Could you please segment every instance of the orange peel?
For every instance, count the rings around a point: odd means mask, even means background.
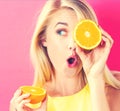
[[[76,26],[74,30],[74,37],[73,37],[76,43],[82,48],[88,50],[90,50],[96,47],[100,44],[102,38],[101,37],[101,32],[96,23],[91,20],[87,19],[83,20],[81,20]]]
[[[20,89],[22,90],[22,94],[30,93],[29,94],[31,95],[27,98],[25,99],[29,99],[31,104],[37,104],[41,102],[45,99],[46,95],[46,90],[43,88],[32,86],[21,86]]]

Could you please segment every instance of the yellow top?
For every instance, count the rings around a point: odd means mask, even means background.
[[[48,96],[48,100],[47,104],[48,102],[47,107],[47,111],[92,111],[90,99],[90,93],[88,85],[86,85],[82,90],[75,94],[69,96],[57,97],[52,97]]]

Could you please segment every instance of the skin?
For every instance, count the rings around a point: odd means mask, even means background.
[[[75,50],[76,50],[76,46],[74,42],[72,36],[73,38],[73,32],[74,28],[78,21],[76,16],[74,12],[70,10],[68,10],[66,11],[65,9],[55,13],[50,21],[46,32],[46,41],[42,44],[46,47],[47,47],[48,54],[55,69],[55,76],[52,81],[51,84],[55,84],[57,85],[53,86],[55,88],[50,88],[56,90],[57,92],[61,92],[59,95],[63,95],[62,96],[75,93],[76,92],[81,89],[75,89],[75,87],[79,84],[80,78],[79,80],[79,76],[77,72],[81,70],[82,66],[80,59],[79,59],[77,54]],[[71,68],[68,65],[67,59],[71,57],[71,56],[75,56],[77,60],[77,62],[75,66]],[[70,84],[73,86],[73,89],[71,89]],[[57,20],[54,16],[57,16],[58,18]],[[72,23],[71,21],[71,16],[73,19]],[[59,90],[62,90],[62,93],[61,91]],[[67,12],[69,11],[69,13]],[[65,15],[65,19],[64,17]],[[64,11],[64,14],[63,12]],[[69,82],[66,82],[67,81]],[[55,91],[54,92],[55,94]]]
[[[82,49],[76,45],[73,39],[73,31],[78,21],[78,20],[74,12],[70,10],[66,9],[61,9],[53,14],[52,18],[50,20],[46,31],[45,38],[46,38],[44,42],[43,41],[43,46],[47,48],[48,54],[51,61],[55,69],[55,76],[52,77],[52,80],[46,83],[45,86],[48,95],[53,96],[60,96],[71,95],[81,90],[85,85],[86,84],[81,84],[81,73],[79,74],[77,73],[81,71],[82,67],[86,73],[87,80],[90,88],[91,93],[90,95],[92,98],[92,103],[93,111],[118,111],[118,106],[120,99],[120,91],[110,86],[106,87],[105,84],[103,77],[104,72],[104,68],[111,48],[113,43],[113,41],[109,35],[101,29],[101,30],[103,34],[102,38],[104,42],[99,46],[88,53],[87,53]],[[15,107],[18,111],[46,111],[46,107],[47,97],[45,100],[42,104],[41,107],[35,110],[29,108],[25,106],[25,104],[30,102],[30,100],[24,100],[24,98],[26,98],[31,95],[29,94],[25,94],[21,95],[21,91],[19,88],[15,93],[11,101],[11,104],[10,111],[14,111]],[[71,67],[67,64],[67,59],[72,56],[76,57],[77,62],[76,63],[76,64]],[[120,75],[120,74],[116,73],[114,74],[119,75]],[[119,78],[120,76],[118,76],[118,80]]]

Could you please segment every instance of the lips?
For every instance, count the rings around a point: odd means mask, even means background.
[[[72,56],[68,58],[67,61],[68,66],[71,68],[75,67],[77,64],[77,56]]]

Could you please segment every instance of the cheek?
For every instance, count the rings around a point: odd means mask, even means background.
[[[61,57],[62,53],[61,50],[62,52],[62,50],[59,44],[53,43],[49,43],[49,45],[47,47],[48,55],[51,57],[56,58],[60,55]]]
[[[53,57],[53,59],[57,57],[59,52],[58,49],[59,51],[59,46],[56,41],[57,40],[50,38],[52,39],[48,38],[50,39],[47,39],[47,49],[49,58],[52,59]]]
[[[47,47],[48,55],[53,65],[59,67],[59,65],[63,64],[64,60],[65,62],[65,56],[64,58],[65,54],[65,48],[62,47],[61,44],[57,43],[49,43],[49,46]]]
[[[50,47],[47,49],[49,58],[51,62],[55,69],[57,68],[55,67],[59,67],[60,61],[59,63],[60,57],[59,51],[55,48],[51,47]]]
[[[51,34],[51,37],[50,35],[48,39],[47,37],[47,47],[50,51],[55,52],[57,51],[58,53],[61,49],[62,51],[65,47],[65,45],[64,42],[63,44],[64,40],[62,40],[56,36]]]
[[[53,33],[51,30],[51,33],[47,33],[46,44],[47,42],[47,47],[48,55],[51,60],[52,61],[56,61],[54,60],[58,61],[58,60],[63,58],[65,56],[66,48],[66,43],[67,43],[66,39],[61,38],[56,35],[54,31]]]

